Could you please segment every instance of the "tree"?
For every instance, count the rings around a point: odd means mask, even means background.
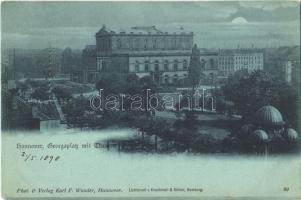
[[[85,99],[81,97],[80,98],[74,99],[72,99],[72,102],[68,103],[64,108],[64,112],[66,115],[67,122],[69,126],[72,125],[75,127],[79,127],[82,128],[87,120],[85,116],[84,116],[86,108],[88,104],[88,100]]]
[[[72,72],[72,70],[74,63],[74,58],[71,48],[66,48],[62,53],[62,69],[63,73],[67,74]]]
[[[55,94],[58,99],[70,99],[72,96],[70,91],[61,87],[56,87],[54,88],[53,88],[52,92]]]
[[[279,109],[286,118],[293,123],[296,119],[297,113],[297,92],[283,81],[277,79],[273,79],[270,75],[263,71],[255,71],[250,75],[233,82],[229,82],[223,89],[224,94],[227,99],[234,102],[234,106],[237,112],[242,115],[245,121],[249,122],[254,120],[256,111],[263,106],[268,105],[272,105]]]
[[[36,89],[31,95],[32,98],[39,100],[47,100],[49,99],[49,95],[50,95],[47,89],[48,88],[42,87],[40,87]]]
[[[188,77],[192,86],[192,91],[194,95],[195,89],[195,88],[200,82],[201,77],[202,73],[201,68],[200,56],[200,52],[196,44],[195,44],[192,50],[191,58],[190,59],[189,72]]]

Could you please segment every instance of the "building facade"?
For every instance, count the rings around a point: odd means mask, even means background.
[[[219,50],[218,66],[219,70],[221,76],[228,76],[236,71],[241,70],[246,70],[250,72],[257,70],[263,70],[264,64],[264,58],[263,54],[260,50],[254,49],[236,49],[234,50]]]
[[[201,50],[200,53],[200,60],[202,68],[202,71],[204,76],[202,80],[201,79],[202,84],[209,84],[211,85],[217,83],[218,77],[218,56],[218,52]]]
[[[90,82],[94,82],[97,80],[101,73],[108,72],[133,73],[140,77],[147,76],[151,76],[158,84],[181,84],[188,75],[188,69],[193,42],[193,33],[186,33],[182,32],[178,33],[169,33],[158,30],[155,26],[147,27],[133,27],[127,32],[121,32],[117,33],[109,30],[104,26],[96,33],[96,46],[95,50],[96,54],[96,66],[93,67],[86,71],[85,79]]]
[[[284,62],[284,78],[287,83],[294,86],[295,87],[300,87],[300,60],[289,60]]]

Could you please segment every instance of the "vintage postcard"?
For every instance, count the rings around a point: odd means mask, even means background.
[[[2,195],[4,199],[213,199],[301,199],[301,148],[300,25],[300,1],[284,1],[74,1],[4,1],[1,5],[1,83]]]

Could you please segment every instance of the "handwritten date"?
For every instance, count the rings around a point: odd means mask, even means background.
[[[49,163],[50,165],[53,162],[55,162],[59,160],[60,158],[60,156],[48,155],[43,155],[39,156],[31,154],[27,154],[26,152],[22,152],[21,156],[22,156],[25,162],[36,161],[44,161]]]

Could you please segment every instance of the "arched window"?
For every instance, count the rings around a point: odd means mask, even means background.
[[[157,40],[155,40],[157,39],[153,40],[153,48],[156,49],[157,47]]]
[[[148,40],[146,38],[144,41],[144,49],[148,49],[147,48],[148,44],[147,46]]]
[[[210,77],[210,81],[213,82],[214,78],[214,74],[212,73],[209,74]]]
[[[121,39],[117,39],[117,47],[119,50],[122,46]]]
[[[128,39],[129,47],[131,49],[133,49],[133,40],[132,39]]]
[[[187,60],[184,60],[183,63],[183,69],[186,70],[187,70],[188,67]]]
[[[165,60],[164,65],[164,71],[169,71],[169,64],[167,60]]]
[[[102,71],[105,71],[106,73],[107,69],[107,63],[104,61],[102,61]]]
[[[169,83],[169,77],[170,76],[166,75],[164,77],[164,83],[167,84]]]
[[[178,75],[176,73],[173,78],[173,83],[177,84],[176,83],[178,82]]]
[[[183,79],[179,79],[178,82],[179,85],[183,85],[184,84],[184,80]]]
[[[148,72],[149,70],[149,61],[145,61],[145,72]]]
[[[155,72],[158,72],[159,70],[159,61],[156,60],[155,63]]]
[[[135,72],[139,72],[139,62],[137,60],[135,63]]]
[[[178,61],[176,60],[175,59],[173,67],[174,71],[178,71]]]
[[[206,61],[203,59],[201,59],[201,68],[205,68]]]
[[[102,60],[98,60],[97,63],[97,70],[100,71],[102,70]]]

